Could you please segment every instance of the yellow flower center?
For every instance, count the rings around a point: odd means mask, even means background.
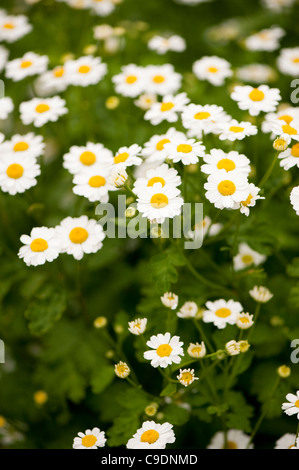
[[[78,72],[82,74],[86,74],[90,72],[91,68],[90,67],[86,65],[83,65],[78,68]]]
[[[20,65],[21,68],[27,68],[31,66],[32,66],[32,62],[30,61],[23,61]]]
[[[246,264],[251,264],[253,262],[253,258],[252,256],[247,254],[248,255],[243,255],[242,258],[243,263]]]
[[[124,364],[119,364],[118,366],[117,364],[116,370],[117,368],[117,372],[120,376],[121,375],[125,374],[128,370],[128,367]]]
[[[115,164],[124,162],[128,159],[129,155],[130,154],[126,152],[122,152],[124,153],[121,153],[114,157],[114,162]]]
[[[161,183],[163,188],[165,184],[165,180],[163,178],[159,177],[154,177],[152,178],[148,181],[147,187],[148,186],[152,186],[156,183]]]
[[[170,143],[170,140],[166,138],[161,140],[156,144],[156,150],[161,151],[164,149],[164,145],[167,143]]]
[[[220,308],[215,311],[215,315],[221,318],[225,318],[231,315],[231,310],[227,308]]]
[[[12,164],[6,169],[7,176],[13,179],[17,179],[21,178],[24,172],[24,168],[19,164],[14,163],[16,164]]]
[[[251,201],[253,197],[250,193],[246,200],[241,202],[242,205],[245,206],[249,205],[249,204]]]
[[[64,74],[64,68],[62,67],[58,67],[54,69],[53,73],[56,78],[59,78],[63,76]]]
[[[5,426],[6,422],[5,418],[2,416],[0,416],[0,428],[3,428]]]
[[[234,183],[232,181],[228,180],[224,180],[218,184],[218,190],[221,195],[225,196],[229,196],[235,193],[236,189],[236,187]]]
[[[262,101],[264,99],[265,95],[262,91],[256,88],[254,88],[249,94],[249,98],[253,101]]]
[[[86,241],[88,237],[88,233],[86,229],[79,227],[77,227],[72,229],[69,235],[69,237],[72,243],[79,244],[80,244]]]
[[[159,357],[166,357],[170,356],[171,353],[173,349],[172,348],[169,344],[162,344],[157,348],[156,352]]]
[[[230,450],[236,449],[238,448],[236,443],[233,441],[227,441],[227,443],[225,447],[223,448],[228,449],[232,449]]]
[[[199,112],[194,115],[194,118],[198,120],[203,120],[208,118],[209,116],[210,118],[210,114],[209,112],[201,111],[203,112]]]
[[[299,143],[298,143],[294,145],[293,144],[291,151],[291,155],[294,157],[299,157]]]
[[[30,247],[33,252],[43,252],[48,249],[48,245],[47,241],[41,238],[36,238],[38,239],[33,240],[30,246]]]
[[[11,23],[7,23],[3,25],[3,28],[8,29],[14,29],[15,27],[15,25]]]
[[[244,130],[244,128],[240,126],[231,126],[229,129],[229,131],[236,133],[243,132]]]
[[[160,109],[162,113],[163,112],[168,111],[174,107],[174,104],[171,102],[163,102],[161,105]]]
[[[240,317],[239,320],[240,322],[246,324],[250,323],[250,320],[246,317]]]
[[[293,59],[293,63],[299,63],[299,57],[297,57]]]
[[[281,116],[277,119],[285,121],[288,124],[293,121],[293,117],[289,115],[283,115]]]
[[[46,392],[42,390],[38,390],[34,395],[34,400],[38,405],[42,405],[46,403],[48,399],[48,396]]]
[[[191,352],[194,354],[200,354],[202,350],[202,347],[201,346],[197,346],[193,348],[192,348]]]
[[[140,440],[142,441],[140,442],[145,442],[151,444],[155,443],[159,438],[159,433],[155,430],[150,430],[146,431],[142,434]]]
[[[137,81],[137,77],[133,75],[129,75],[131,76],[127,76],[126,79],[126,83],[131,84],[135,83]]]
[[[183,153],[190,153],[192,150],[192,146],[188,144],[179,144],[177,147],[177,151]]]
[[[95,163],[96,159],[96,155],[93,152],[89,151],[84,151],[80,156],[80,162],[85,165],[88,166],[89,166]]]
[[[298,409],[299,407],[299,401],[298,399],[295,403],[295,405]]]
[[[221,159],[217,164],[217,168],[220,169],[225,169],[227,172],[230,171],[234,170],[236,167],[235,163],[231,160],[227,158],[223,158],[225,159]]]
[[[84,447],[92,447],[96,443],[97,439],[95,436],[91,435],[87,435],[83,437],[81,442]]]
[[[50,106],[47,104],[40,104],[38,105],[37,105],[35,109],[37,113],[42,113],[46,112],[50,110]]]
[[[106,182],[105,178],[99,175],[95,175],[97,176],[93,176],[90,178],[88,183],[89,185],[90,186],[94,188],[98,188],[103,186],[107,183]]]
[[[153,81],[156,83],[163,83],[165,81],[165,77],[164,77],[161,75],[157,75],[153,77]]]
[[[161,193],[156,193],[158,194],[154,194],[151,198],[150,203],[153,208],[160,209],[165,207],[168,203],[168,199],[166,195]]]
[[[282,129],[284,133],[291,135],[297,135],[297,133],[298,133],[296,129],[292,127],[288,124],[284,124],[286,125],[282,125]]]
[[[21,141],[22,142],[18,142],[14,145],[13,149],[15,152],[24,151],[28,150],[29,146],[28,143]]]
[[[183,372],[181,377],[181,381],[186,382],[188,384],[193,381],[193,377],[194,378],[192,373],[190,372]]]
[[[209,67],[208,70],[210,73],[217,73],[218,72],[218,68],[214,67]]]

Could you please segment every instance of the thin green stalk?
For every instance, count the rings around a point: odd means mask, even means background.
[[[280,153],[281,152],[277,152],[274,157],[270,165],[264,175],[260,181],[258,185],[259,188],[262,188],[265,184],[269,178],[275,166],[277,160]]]
[[[261,303],[257,303],[255,311],[253,318],[254,322],[249,331],[247,338],[248,342],[251,337],[259,315],[261,307]]]

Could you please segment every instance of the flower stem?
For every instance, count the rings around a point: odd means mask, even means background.
[[[262,188],[265,184],[270,176],[273,170],[277,160],[280,153],[281,152],[277,152],[274,157],[270,165],[264,175],[260,181],[258,185],[259,188]]]

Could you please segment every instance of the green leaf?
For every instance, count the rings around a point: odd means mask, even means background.
[[[113,366],[105,365],[100,364],[98,369],[94,372],[91,378],[91,382],[92,392],[96,394],[100,393],[108,387],[115,377]]]
[[[229,410],[226,415],[226,421],[228,428],[235,429],[239,429],[245,432],[251,432],[251,426],[250,419],[253,414],[253,406],[249,405],[241,392],[236,392],[232,391],[227,394],[227,401],[229,406]]]
[[[168,406],[163,410],[164,416],[164,420],[170,422],[171,424],[180,426],[188,422],[190,414],[189,413],[188,409],[184,408],[181,406],[173,404],[172,404]]]
[[[185,265],[186,261],[184,256],[180,250],[172,247],[167,250],[154,256],[150,261],[150,270],[151,276],[156,286],[158,292],[163,293],[169,290],[172,284],[177,282],[178,278],[178,274],[177,267]]]
[[[175,394],[177,390],[177,385],[174,383],[170,383],[161,391],[160,396],[164,397],[165,396],[171,396]]]
[[[124,412],[114,420],[111,428],[107,432],[108,438],[107,444],[111,447],[115,447],[125,445],[131,437],[135,434],[137,429],[139,428],[140,422],[138,415],[133,413]]]

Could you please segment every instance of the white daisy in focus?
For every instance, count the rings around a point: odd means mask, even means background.
[[[180,372],[177,378],[180,383],[186,387],[192,384],[194,381],[200,379],[197,377],[195,377],[194,370],[189,368],[187,369],[180,369],[179,372]]]
[[[186,49],[186,43],[185,39],[178,35],[173,35],[168,37],[164,37],[159,35],[155,35],[148,42],[148,48],[157,52],[157,53],[162,55],[169,51],[182,52]]]
[[[96,449],[100,447],[104,447],[107,439],[106,440],[104,431],[100,431],[100,429],[96,427],[92,429],[93,430],[88,429],[84,432],[86,433],[80,432],[78,434],[79,437],[75,437],[73,441],[73,446],[71,446],[75,449]]]
[[[231,77],[233,73],[231,69],[231,64],[226,60],[222,58],[215,56],[205,56],[200,59],[194,62],[192,69],[196,77],[201,80],[205,80],[209,81],[212,85],[216,86],[220,86],[224,84],[226,78]]]
[[[196,142],[195,139],[187,139],[185,137],[181,139],[176,138],[170,143],[165,143],[165,150],[168,154],[168,158],[175,163],[181,162],[185,165],[196,164],[199,160],[198,156],[203,157],[205,154],[205,146],[200,142]]]
[[[121,67],[121,73],[113,76],[111,81],[114,83],[116,92],[124,96],[131,97],[137,97],[142,93],[146,91],[145,78],[146,73],[144,68],[133,64],[129,64]]]
[[[299,117],[299,109],[295,107],[284,107],[274,113],[269,113],[265,115],[262,124],[262,131],[266,133],[272,132],[273,139],[277,133],[284,134],[283,130],[281,126],[284,125],[288,125],[292,126],[292,121],[298,121]],[[276,133],[273,132],[274,125],[276,128]]]
[[[266,256],[255,251],[246,243],[239,243],[238,253],[233,259],[234,270],[236,271],[244,269],[253,266],[258,266],[266,261]]]
[[[265,197],[263,197],[258,194],[260,190],[260,188],[259,188],[252,183],[249,183],[248,189],[249,193],[246,199],[240,203],[240,211],[241,213],[247,215],[245,216],[249,216],[250,210],[249,208],[254,207],[258,199],[265,199]]]
[[[297,390],[296,395],[291,393],[286,394],[286,399],[289,401],[282,404],[282,409],[288,416],[297,415],[297,419],[299,419],[299,390]]]
[[[296,434],[290,433],[286,433],[282,436],[276,441],[274,449],[290,449],[295,446],[296,436]]]
[[[14,81],[18,81],[22,80],[27,77],[41,74],[45,72],[47,68],[49,59],[46,55],[41,56],[33,52],[27,52],[23,57],[11,60],[12,61],[7,62],[5,69],[5,74],[6,78],[10,78]]]
[[[204,186],[206,190],[206,197],[217,209],[237,209],[241,201],[245,201],[248,196],[248,182],[246,176],[238,171],[232,171],[228,172],[224,169],[220,169],[220,170],[209,175],[208,179]]]
[[[160,297],[162,304],[166,307],[172,309],[170,310],[174,310],[177,308],[178,304],[178,296],[175,294],[171,292],[165,292],[161,298]]]
[[[245,46],[248,50],[257,51],[273,51],[279,49],[280,45],[279,40],[285,35],[285,31],[282,28],[275,26],[270,27],[272,28],[264,29],[256,33],[251,35],[245,39]]]
[[[150,140],[145,143],[141,152],[141,155],[146,158],[146,162],[160,163],[164,162],[168,156],[168,152],[166,151],[165,146],[168,143],[174,142],[177,139],[183,138],[185,137],[184,133],[177,131],[174,127],[170,127],[165,134],[161,135],[155,135],[150,138]]]
[[[19,108],[22,122],[26,125],[32,124],[36,127],[41,127],[48,122],[55,122],[62,116],[68,112],[66,106],[66,102],[59,95],[49,98],[34,98],[31,100],[21,103]]]
[[[253,449],[253,443],[248,446],[249,440],[250,442],[250,437],[242,431],[234,429],[227,430],[227,441],[225,446],[225,434],[221,431],[216,433],[213,437],[210,443],[207,447],[207,449],[248,449],[246,448]]]
[[[62,220],[60,224],[56,227],[57,237],[60,241],[61,252],[71,255],[77,260],[81,260],[85,254],[95,253],[100,250],[103,245],[102,241],[105,237],[105,234],[101,225],[99,225],[95,219],[88,219],[88,217],[84,215],[77,218],[68,217]]]
[[[143,192],[138,194],[137,203],[137,209],[142,215],[152,221],[155,221],[159,224],[164,222],[166,218],[173,218],[181,213],[181,209],[184,202],[180,196],[180,191],[177,187],[167,186],[163,187],[161,183],[156,183],[152,186],[146,187]]]
[[[190,101],[185,92],[183,92],[175,96],[171,95],[166,95],[162,97],[162,102],[154,103],[149,110],[145,114],[143,119],[148,120],[154,125],[160,124],[163,120],[167,120],[167,121],[172,123],[178,121],[178,113],[182,112],[186,104]]]
[[[93,168],[99,165],[106,168],[111,168],[113,164],[113,153],[108,149],[104,147],[101,143],[97,143],[87,142],[86,146],[73,146],[70,148],[68,153],[63,156],[63,167],[68,170],[71,174],[75,175],[79,173],[84,172],[88,169]]]
[[[299,186],[297,186],[293,188],[290,194],[290,200],[291,204],[297,215],[299,215]]]
[[[17,155],[10,155],[0,154],[0,186],[2,191],[14,195],[25,192],[28,189],[36,185],[37,181],[36,177],[40,175],[40,166],[36,163],[36,159],[31,157],[23,158]]]
[[[247,177],[249,174],[251,169],[250,166],[250,161],[244,154],[240,154],[236,151],[231,151],[227,153],[220,149],[211,149],[210,154],[204,155],[203,161],[206,163],[201,166],[201,171],[207,174],[216,174],[219,170],[223,170],[229,174],[235,170],[241,173]]]
[[[197,105],[192,103],[185,107],[182,113],[182,123],[185,128],[195,132],[200,138],[201,133],[208,133],[215,132],[219,129],[219,124],[231,119],[224,111],[223,107],[215,105]]]
[[[177,316],[180,318],[195,318],[196,315],[198,311],[198,307],[196,303],[191,301],[186,301],[188,302],[185,302],[177,313]]]
[[[36,266],[44,264],[46,261],[51,262],[58,257],[60,252],[60,248],[59,241],[56,236],[56,232],[54,228],[40,227],[36,227],[31,230],[30,235],[22,235],[20,239],[23,244],[18,253],[19,258],[23,259],[27,266]]]
[[[296,47],[292,48],[285,48],[280,50],[280,54],[277,60],[277,66],[280,72],[284,74],[292,76],[297,77],[299,76],[299,47]]]
[[[33,26],[28,22],[28,18],[24,15],[16,15],[18,16],[2,14],[0,16],[0,41],[5,41],[9,43],[12,43],[23,37],[33,30]]]
[[[256,135],[258,131],[256,126],[248,122],[243,121],[239,122],[234,119],[232,121],[224,123],[219,123],[219,127],[221,130],[219,137],[220,140],[231,140],[229,141],[241,140],[248,136]]]
[[[85,197],[91,202],[96,202],[107,203],[109,199],[108,191],[117,189],[111,185],[109,179],[110,175],[110,171],[108,167],[98,165],[96,166],[92,166],[92,168],[81,173],[76,174],[73,179],[73,185],[74,183],[73,192],[74,194]]]
[[[243,312],[243,308],[241,304],[233,300],[226,301],[223,299],[218,299],[220,300],[206,302],[206,310],[203,311],[203,323],[212,323],[219,329],[223,329],[228,324],[232,325],[236,324],[236,320],[238,315]]]
[[[4,142],[0,147],[0,155],[5,153],[7,155],[15,155],[19,156],[23,158],[36,158],[42,155],[44,151],[45,145],[42,136],[36,135],[33,133],[29,133],[25,135],[14,134],[10,140]]]
[[[2,97],[4,98],[0,98],[0,120],[4,120],[7,119],[8,115],[13,111],[14,107],[14,105],[12,99],[9,97]]]
[[[155,368],[159,367],[164,368],[173,363],[178,364],[181,362],[181,356],[185,355],[182,347],[183,343],[178,336],[171,337],[170,333],[167,332],[166,334],[160,334],[151,336],[150,340],[145,344],[152,349],[143,353],[145,359],[151,361],[151,366]]]
[[[9,52],[5,47],[1,46],[0,47],[0,71],[1,73],[5,66],[6,65],[9,54]]]
[[[95,57],[88,55],[75,60],[69,60],[65,62],[64,66],[65,74],[65,78],[68,84],[76,86],[80,86],[84,87],[97,84],[106,75],[107,71],[107,65],[101,61],[101,57]]]
[[[293,119],[289,124],[287,123],[283,120],[279,119],[267,122],[269,128],[274,135],[279,136],[282,138],[287,135],[290,139],[294,139],[295,141],[299,141],[299,119],[297,118],[298,119]]]
[[[173,426],[170,423],[166,422],[162,424],[156,423],[153,421],[145,421],[142,426],[133,436],[127,443],[126,447],[129,449],[165,449],[167,444],[171,444],[175,442],[175,435],[172,429]]]
[[[284,168],[286,170],[288,170],[296,165],[299,169],[299,143],[296,143],[279,154],[278,158],[281,159],[280,164],[280,166]]]
[[[250,328],[253,324],[254,323],[253,319],[253,315],[250,314],[246,312],[244,312],[237,315],[236,322],[237,327],[241,329],[246,329]]]
[[[142,319],[139,318],[135,320],[128,323],[129,326],[128,329],[130,332],[131,333],[138,336],[144,333],[145,330],[147,325],[147,318],[144,318]]]
[[[204,357],[206,354],[206,348],[204,342],[202,341],[201,343],[195,342],[197,343],[190,343],[187,350],[188,355],[193,358],[197,358],[196,359]]]
[[[121,165],[122,167],[126,167],[135,165],[137,166],[141,164],[143,159],[139,157],[141,151],[141,147],[136,144],[134,144],[129,147],[123,147],[119,148],[114,157],[113,160],[114,165]]]
[[[249,85],[245,85],[243,86],[236,86],[231,94],[231,98],[238,103],[238,107],[242,110],[247,110],[251,116],[256,116],[260,114],[260,112],[268,112],[275,111],[276,107],[281,99],[280,93],[279,89],[275,88],[271,88],[267,85],[260,85],[259,87],[255,88]]]
[[[168,186],[173,187],[178,187],[181,183],[181,178],[178,173],[174,168],[170,168],[167,164],[163,164],[153,169],[149,169],[146,173],[146,178],[137,178],[133,186],[133,190],[137,195],[142,194],[145,188],[150,187],[157,183],[161,183],[162,187]]]
[[[176,93],[179,89],[181,87],[182,75],[176,72],[172,64],[164,64],[162,65],[150,65],[145,68],[145,81],[146,79],[145,90],[149,93],[163,96],[166,95]]]

